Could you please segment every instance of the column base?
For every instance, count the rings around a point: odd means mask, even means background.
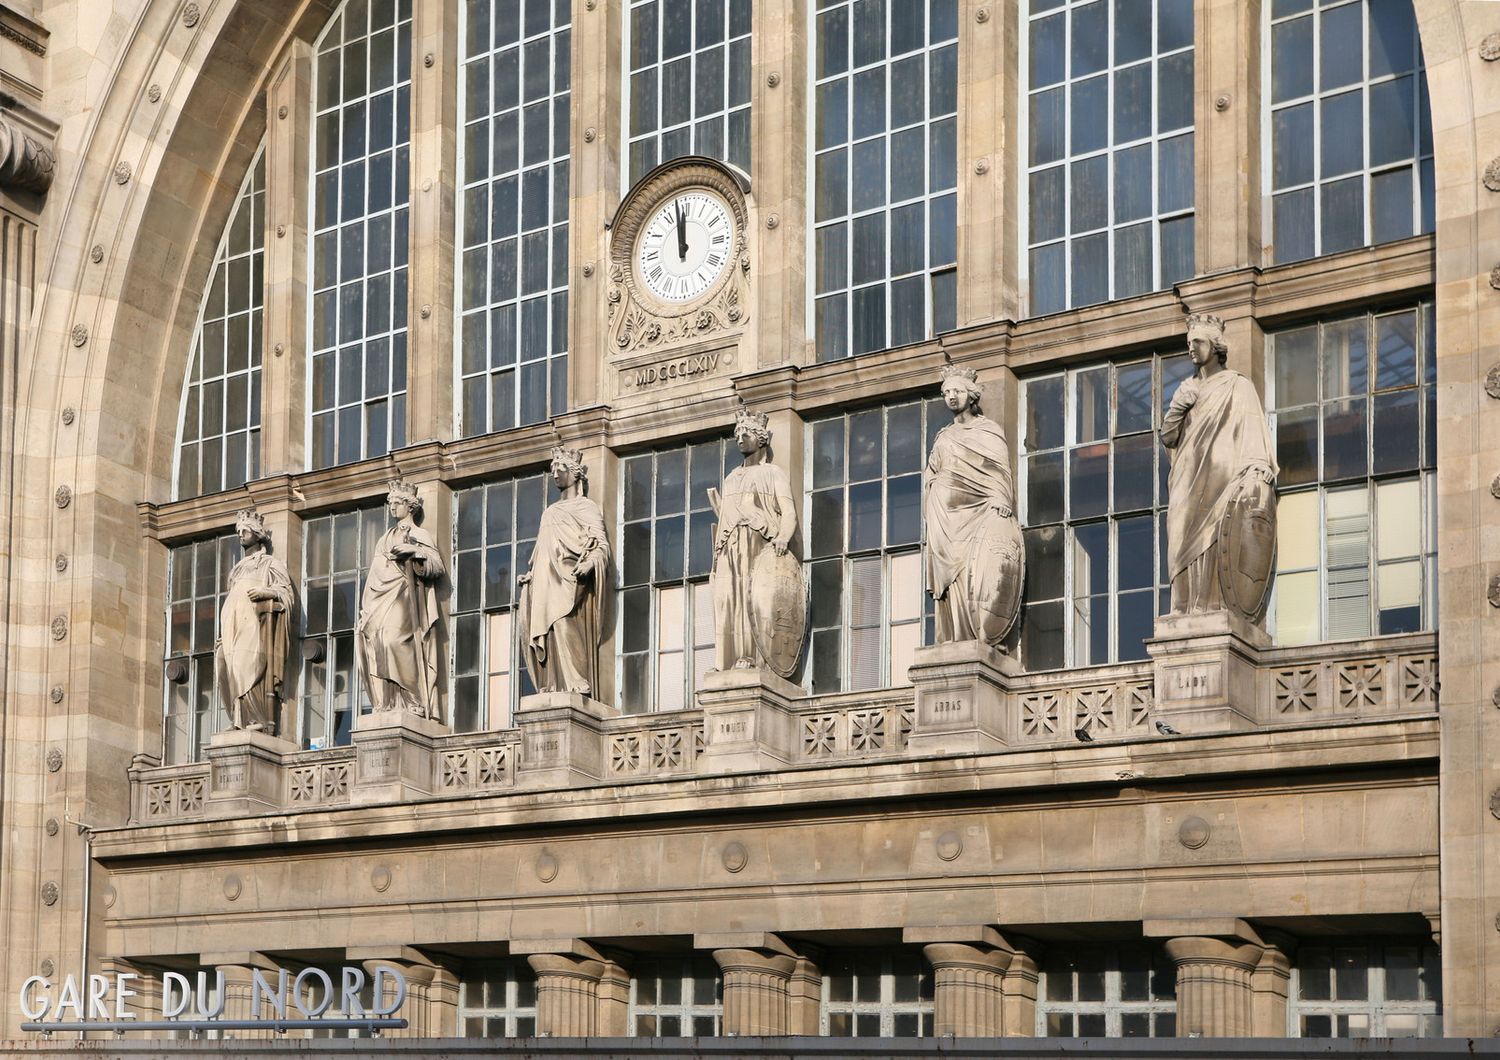
[[[1012,721],[1007,710],[1007,680],[1021,672],[1019,661],[977,640],[945,643],[916,649],[909,672],[915,691],[916,714],[908,748],[915,753],[950,754],[972,754],[1005,748],[1012,735]]]
[[[436,739],[450,733],[447,725],[403,711],[362,713],[354,722],[351,741],[356,749],[356,776],[349,792],[352,804],[400,801],[431,795],[436,789],[434,778],[434,744]]]
[[[755,669],[710,670],[696,696],[704,715],[705,745],[697,760],[699,772],[717,773],[750,772],[783,765],[793,761],[796,721],[792,708],[796,700],[805,696],[805,690],[771,671]]]
[[[283,795],[282,756],[299,750],[294,744],[261,731],[234,729],[211,736],[207,756],[210,766],[210,784],[206,807],[207,812],[235,815],[280,809]]]
[[[522,697],[516,713],[516,723],[521,732],[521,753],[516,769],[517,787],[564,787],[578,782],[597,781],[604,776],[604,744],[600,722],[621,715],[616,708],[575,692],[551,692]]]
[[[1244,731],[1257,727],[1257,671],[1261,651],[1271,647],[1266,631],[1227,611],[1163,616],[1156,621],[1155,636],[1145,643],[1153,663],[1155,688],[1154,718],[1188,734]]]

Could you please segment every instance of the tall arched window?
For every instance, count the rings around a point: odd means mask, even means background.
[[[1276,0],[1268,5],[1267,159],[1274,261],[1286,262],[1399,239],[1433,229],[1433,143],[1424,62],[1410,0],[1349,0],[1314,4],[1312,0]]]
[[[411,0],[349,1],[319,37],[315,62],[312,290],[309,462],[314,469],[381,455],[405,443],[410,102]]]
[[[180,414],[174,496],[184,498],[238,487],[260,475],[261,378],[265,208],[265,164],[263,148],[258,151],[238,195],[216,255],[194,336],[191,364]]]

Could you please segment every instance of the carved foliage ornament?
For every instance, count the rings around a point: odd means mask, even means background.
[[[1500,192],[1500,157],[1496,157],[1489,162],[1484,169],[1482,178],[1484,186],[1491,192]]]
[[[609,280],[606,294],[611,351],[618,355],[700,340],[724,333],[742,331],[749,319],[749,258],[747,237],[748,211],[740,181],[723,164],[703,158],[686,158],[667,163],[642,179],[623,201],[611,226]],[[734,229],[728,265],[702,293],[679,304],[666,302],[645,289],[634,263],[646,225],[661,208],[679,196],[695,192],[706,192],[728,205]]]

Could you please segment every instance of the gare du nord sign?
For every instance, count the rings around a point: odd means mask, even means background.
[[[248,1019],[225,1017],[226,974],[198,972],[194,978],[176,971],[163,973],[160,1019],[140,1019],[129,1003],[142,994],[135,986],[142,976],[136,973],[68,975],[59,983],[38,975],[24,980],[18,998],[23,1032],[184,1030],[188,1031],[346,1029],[375,1031],[405,1029],[409,1021],[396,1015],[406,1000],[408,983],[398,967],[377,965],[370,975],[361,967],[343,966],[335,976],[320,968],[307,968],[294,975],[284,968],[272,976],[253,968]]]

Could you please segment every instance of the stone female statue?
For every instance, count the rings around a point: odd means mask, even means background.
[[[522,588],[518,610],[521,637],[528,669],[538,692],[573,692],[594,698],[599,688],[599,648],[603,631],[602,612],[608,587],[609,547],[602,512],[598,504],[586,496],[587,470],[579,450],[553,448],[550,473],[562,496],[542,513],[529,571],[518,580]]]
[[[439,627],[440,615],[436,586],[446,571],[433,537],[418,525],[423,505],[415,486],[400,480],[390,481],[386,505],[396,523],[378,539],[367,576],[355,632],[356,660],[360,677],[376,712],[402,710],[419,717],[438,721]]]
[[[1014,625],[1018,613],[1024,570],[1024,550],[1020,528],[1014,513],[1014,485],[1007,439],[999,425],[980,412],[976,370],[947,364],[942,371],[942,396],[954,419],[937,433],[928,459],[923,508],[927,547],[928,588],[934,600],[937,642],[978,640],[998,649]]]
[[[1223,340],[1223,321],[1212,315],[1195,315],[1188,317],[1188,348],[1197,373],[1182,383],[1174,395],[1162,422],[1161,441],[1173,454],[1169,477],[1167,522],[1172,614],[1227,610],[1256,623],[1264,612],[1275,555],[1275,478],[1277,467],[1263,403],[1249,379],[1225,367],[1228,349]]]
[[[236,530],[245,556],[231,569],[219,621],[219,638],[214,649],[218,690],[231,728],[278,734],[290,630],[295,606],[295,591],[285,563],[269,553],[271,535],[258,511],[250,509],[237,512]]]
[[[726,476],[721,491],[709,490],[709,499],[718,518],[711,578],[716,623],[715,662],[716,669],[767,669],[788,679],[797,667],[806,620],[805,596],[799,560],[787,551],[796,527],[796,512],[788,475],[769,460],[770,433],[767,414],[752,413],[741,404],[736,420],[735,439],[745,461]]]

